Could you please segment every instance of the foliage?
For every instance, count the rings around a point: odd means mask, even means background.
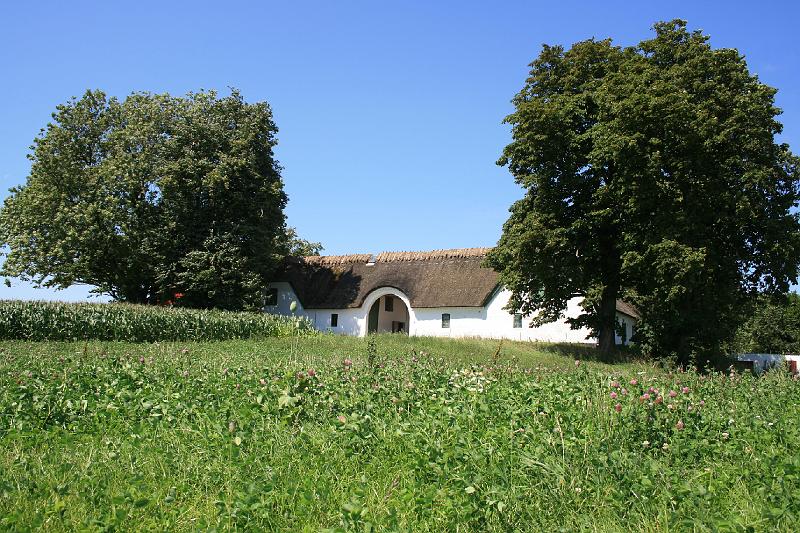
[[[313,242],[300,238],[295,228],[289,227],[287,230],[287,235],[288,251],[286,255],[297,257],[315,256],[319,256],[323,248],[322,244],[319,242]]]
[[[0,339],[49,340],[95,340],[141,342],[239,339],[302,335],[307,335],[316,330],[306,320],[259,313],[214,311],[121,304],[78,304],[43,302],[0,301]]]
[[[751,308],[748,318],[738,330],[733,343],[732,351],[739,353],[800,353],[800,296],[796,293],[790,293],[782,297],[776,298],[759,297]]]
[[[10,248],[1,274],[33,280],[37,285],[64,288],[78,282],[88,284],[120,301],[152,304],[171,299],[176,292],[184,294],[183,305],[232,309],[255,309],[261,306],[263,283],[290,245],[283,212],[287,199],[273,151],[277,132],[270,107],[264,102],[248,104],[235,89],[229,97],[218,97],[214,91],[175,97],[165,94],[133,93],[122,102],[97,90],[58,106],[52,121],[33,142],[31,172],[25,185],[12,189],[0,214],[0,241]]]
[[[1,343],[0,351],[0,529],[35,529],[363,531],[556,531],[564,529],[611,531],[730,530],[796,530],[800,521],[800,462],[795,451],[800,443],[800,386],[787,373],[775,371],[761,378],[738,374],[666,373],[639,365],[614,366],[580,362],[540,351],[530,344],[506,342],[495,358],[497,342],[377,336],[376,367],[368,366],[368,343],[362,339],[322,335],[302,338],[299,358],[290,354],[291,338],[244,342],[137,345],[114,343]]]
[[[547,45],[532,65],[526,85],[514,100],[516,110],[505,120],[512,125],[512,139],[500,160],[526,190],[525,197],[514,204],[497,247],[487,257],[513,295],[509,306],[549,322],[561,316],[569,299],[583,295],[585,313],[572,324],[590,327],[598,336],[602,350],[613,348],[614,301],[621,297],[637,305],[643,318],[637,341],[645,352],[660,356],[678,356],[681,360],[718,353],[720,345],[730,339],[738,323],[740,305],[754,292],[785,292],[796,277],[800,253],[800,224],[790,209],[798,203],[798,159],[774,138],[782,129],[774,102],[775,89],[761,83],[735,49],[712,49],[705,34],[688,31],[683,20],[655,24],[656,37],[629,48],[614,47],[610,40],[578,42],[569,49]]]

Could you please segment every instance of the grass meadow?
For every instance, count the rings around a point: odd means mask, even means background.
[[[0,530],[180,531],[201,530],[235,531],[797,531],[800,520],[800,384],[782,370],[763,375],[669,371],[633,361],[610,365],[589,361],[590,350],[507,342],[376,336],[369,340],[328,335],[248,340],[149,343],[0,341]]]

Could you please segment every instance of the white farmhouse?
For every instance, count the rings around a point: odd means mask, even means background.
[[[417,336],[474,337],[578,343],[596,342],[586,329],[574,330],[563,320],[532,328],[528,319],[504,309],[511,293],[498,284],[498,273],[481,265],[488,248],[472,248],[425,252],[384,252],[376,256],[368,254],[291,258],[267,288],[266,312],[289,316],[291,303],[296,302],[295,314],[308,318],[318,330],[358,336],[376,332],[396,332]],[[625,326],[625,335],[617,337],[617,344],[625,344],[631,337],[639,315],[634,308],[622,301],[617,302],[617,318]],[[569,301],[566,317],[576,317],[580,312],[580,297]]]

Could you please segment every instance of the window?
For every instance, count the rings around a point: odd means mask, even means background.
[[[331,319],[330,323],[332,328],[338,327],[338,314],[336,313],[332,313],[331,315]]]
[[[515,313],[513,317],[513,328],[521,328],[522,326],[522,314],[520,313]]]
[[[448,313],[443,313],[442,316],[442,328],[450,328],[450,314]]]
[[[266,290],[265,301],[265,306],[273,306],[277,305],[278,301],[278,290],[275,288],[270,288]]]
[[[389,295],[388,295],[386,296],[385,297],[385,311],[388,312],[393,312],[393,296]]]

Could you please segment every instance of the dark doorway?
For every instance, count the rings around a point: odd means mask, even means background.
[[[367,334],[376,333],[378,329],[379,319],[380,302],[380,298],[374,302],[370,310],[368,317],[368,329]]]

